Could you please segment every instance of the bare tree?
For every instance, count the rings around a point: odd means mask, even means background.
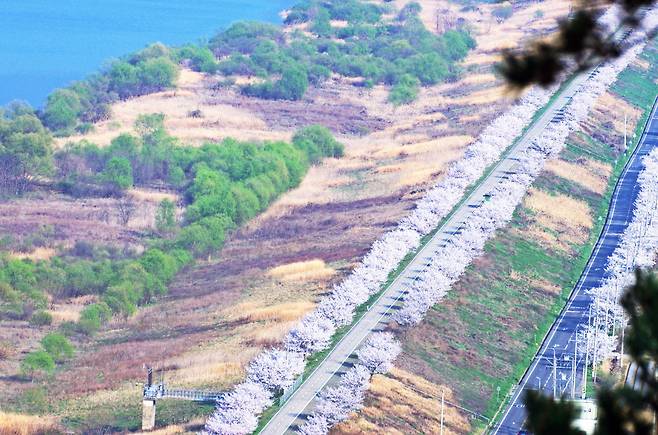
[[[125,196],[116,201],[116,207],[120,222],[125,226],[129,223],[130,220],[133,216],[136,210],[136,204],[134,200]]]

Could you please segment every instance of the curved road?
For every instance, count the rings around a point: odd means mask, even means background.
[[[567,304],[551,328],[528,370],[512,394],[512,398],[500,422],[492,429],[491,434],[516,434],[522,431],[526,416],[523,401],[526,390],[541,390],[547,395],[553,395],[554,389],[557,396],[581,398],[582,392],[582,381],[584,362],[581,354],[574,358],[576,332],[588,323],[588,314],[592,299],[587,290],[599,286],[606,277],[605,267],[608,258],[620,242],[620,237],[632,218],[635,199],[639,190],[637,179],[642,169],[642,158],[658,145],[658,99],[654,105],[639,143],[619,179],[612,197],[605,226],[584,271],[572,292]]]
[[[410,263],[380,297],[334,348],[323,362],[309,376],[271,419],[260,433],[270,435],[293,433],[314,409],[317,394],[328,386],[333,384],[345,370],[349,368],[354,360],[354,352],[369,334],[385,327],[394,308],[402,298],[409,284],[415,280],[424,269],[438,248],[454,235],[469,216],[485,199],[485,195],[491,191],[499,181],[514,171],[520,152],[529,146],[533,141],[570,101],[571,98],[591,73],[582,73],[573,79],[548,106],[542,116],[537,119],[503,159],[496,166],[487,178],[480,184],[437,232],[433,238],[419,251]]]

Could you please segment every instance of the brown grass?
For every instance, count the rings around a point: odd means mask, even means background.
[[[546,164],[545,169],[553,174],[571,181],[599,194],[604,194],[607,187],[607,181],[611,171],[611,166],[589,159],[583,159],[577,163],[573,163],[560,159],[553,159]]]
[[[9,255],[14,258],[19,259],[28,259],[34,261],[47,260],[58,254],[57,253],[57,250],[53,248],[43,247],[37,247],[32,251],[28,253],[16,252],[10,252]]]
[[[584,243],[588,236],[588,232],[593,224],[590,208],[586,203],[565,195],[553,195],[537,189],[531,188],[524,200],[524,206],[536,213],[524,228],[519,230],[525,238],[529,238],[554,249],[570,252],[575,244]]]
[[[12,413],[8,413],[0,411],[0,435],[31,435],[45,432],[46,431],[58,431],[58,426],[55,418],[53,417],[36,416]]]
[[[341,424],[331,431],[335,434],[379,433],[398,433],[402,434],[417,433],[439,433],[440,423],[441,395],[444,391],[446,400],[454,403],[454,397],[449,389],[432,383],[405,370],[394,368],[388,375],[376,375],[372,378],[370,387],[367,394],[366,406],[360,411],[358,417]],[[468,420],[461,414],[458,409],[448,405],[444,411],[444,433],[466,433],[471,429]]]
[[[305,261],[286,264],[271,268],[267,273],[267,275],[280,280],[289,281],[303,281],[326,280],[334,276],[336,272],[333,268],[328,267],[322,259],[316,259]]]
[[[553,228],[557,226],[575,227],[582,227],[589,230],[593,225],[591,211],[586,203],[566,195],[552,195],[540,190],[534,188],[529,190],[528,194],[525,200],[525,206],[539,214],[538,221],[548,227]]]
[[[189,143],[199,144],[208,141],[219,140],[229,136],[239,139],[287,139],[289,135],[268,131],[266,123],[253,113],[229,105],[219,104],[211,104],[208,100],[210,93],[206,89],[206,79],[202,74],[183,69],[181,73],[177,89],[173,91],[166,91],[147,95],[127,100],[114,105],[112,119],[95,124],[95,131],[83,136],[76,136],[56,140],[60,146],[69,141],[76,141],[84,138],[100,145],[106,145],[119,134],[133,131],[133,125],[138,116],[145,113],[162,113],[166,114],[165,125],[171,134]],[[188,112],[199,109],[204,115],[200,118],[189,118]]]
[[[236,305],[235,310],[243,318],[247,319],[252,322],[267,321],[286,321],[295,320],[299,318],[314,307],[314,304],[307,302],[289,302],[281,304],[263,307],[260,303],[253,302]]]
[[[557,295],[561,292],[561,288],[553,283],[545,279],[541,279],[532,277],[525,277],[526,283],[527,281],[530,286],[538,288],[549,294]]]
[[[158,203],[166,199],[176,203],[180,200],[180,196],[176,193],[172,192],[164,192],[151,189],[143,188],[132,188],[127,191],[127,194],[139,201],[142,201]]]
[[[16,350],[14,345],[7,341],[3,340],[1,341],[0,342],[0,360],[6,360],[15,355],[16,354]]]
[[[79,321],[80,313],[85,306],[84,304],[75,304],[70,302],[64,303],[52,304],[50,309],[46,311],[51,314],[53,320],[53,324],[58,325],[64,322],[70,321],[73,322]]]

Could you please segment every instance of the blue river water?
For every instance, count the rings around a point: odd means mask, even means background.
[[[150,43],[158,41],[171,45],[175,45],[207,39],[217,31],[238,20],[251,20],[280,22],[279,12],[293,4],[292,0],[0,0],[0,106],[16,99],[27,101],[36,107],[41,106],[52,90],[84,77],[95,71],[108,60],[139,49]]]

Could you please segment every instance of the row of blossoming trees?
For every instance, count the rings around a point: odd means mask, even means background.
[[[421,238],[433,230],[458,202],[468,188],[483,175],[487,167],[498,160],[505,149],[519,137],[536,112],[548,102],[555,88],[547,90],[533,88],[517,103],[486,128],[478,140],[469,146],[464,156],[449,168],[447,176],[429,191],[417,204],[416,209],[393,230],[374,243],[373,247],[349,277],[334,287],[331,293],[285,337],[283,347],[265,351],[256,357],[247,367],[247,380],[222,397],[206,426],[206,432],[221,434],[243,434],[252,432],[257,426],[257,416],[272,404],[272,397],[291,386],[304,369],[305,358],[314,353],[328,348],[337,329],[351,323],[357,307],[379,292],[383,284],[404,257],[419,247]],[[474,258],[481,254],[486,240],[507,223],[529,187],[547,160],[561,151],[569,134],[585,117],[594,103],[642,48],[641,42],[614,62],[599,68],[597,73],[583,84],[566,110],[564,120],[550,124],[541,136],[524,150],[516,173],[503,180],[490,192],[492,198],[474,210],[459,234],[435,254],[430,264],[405,298],[404,306],[394,317],[402,325],[413,325],[421,321],[429,308],[440,300]],[[390,333],[373,333],[357,353],[358,363],[343,375],[337,385],[322,392],[314,412],[299,432],[308,435],[326,433],[331,425],[344,419],[360,406],[371,375],[386,372],[400,351],[400,345]],[[610,20],[611,11],[603,17]]]
[[[606,268],[606,279],[597,287],[590,290],[593,300],[590,321],[579,333],[580,351],[586,354],[593,367],[592,374],[596,376],[596,366],[604,360],[614,355],[618,349],[622,353],[623,332],[627,324],[627,319],[619,302],[625,289],[635,282],[634,268],[649,268],[654,266],[658,249],[658,150],[652,150],[642,161],[644,168],[638,177],[639,191],[634,204],[633,218],[622,234],[619,245],[609,258]]]
[[[642,159],[643,169],[637,180],[639,190],[634,204],[633,217],[621,236],[619,244],[608,259],[606,267],[606,276],[601,285],[589,291],[593,299],[591,307],[589,323],[580,330],[578,335],[579,351],[586,355],[593,368],[592,375],[596,377],[596,366],[606,359],[615,355],[623,354],[623,336],[627,321],[624,311],[619,303],[625,289],[635,282],[634,268],[653,268],[658,252],[658,180],[658,150],[654,150]],[[644,29],[653,29],[658,23],[658,13],[654,10],[647,14],[643,24]],[[642,37],[642,32],[638,32],[637,38]]]

